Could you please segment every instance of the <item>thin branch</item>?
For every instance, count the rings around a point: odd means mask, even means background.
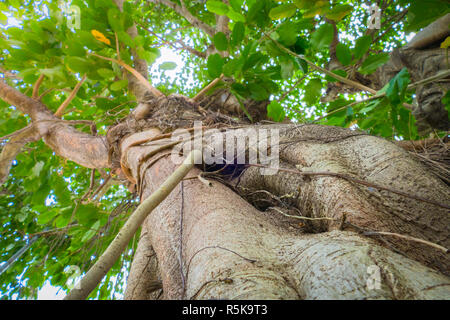
[[[183,17],[188,21],[191,25],[200,29],[206,33],[211,37],[214,37],[215,32],[214,28],[203,22],[199,19],[191,14],[189,10],[185,7],[180,6],[173,2],[169,0],[147,0],[148,2],[156,4],[163,4],[170,8]]]
[[[140,82],[142,84],[146,87],[146,89],[150,91],[154,96],[159,97],[164,96],[164,94],[162,93],[157,89],[153,87],[143,75],[133,68],[121,60],[119,60],[112,58],[102,56],[92,52],[90,54],[101,59],[113,62],[118,64],[134,75]]]
[[[55,116],[59,118],[63,115],[66,108],[71,102],[75,97],[81,87],[83,83],[86,79],[86,74],[84,74],[82,78],[77,84],[74,88],[73,90],[63,103],[62,103],[54,114]]]
[[[377,91],[360,83],[346,78],[336,74],[326,69],[316,65],[305,57],[304,55],[300,55],[283,46],[277,41],[273,39],[269,35],[265,34],[266,37],[272,41],[283,51],[289,54],[299,58],[305,61],[309,66],[313,68],[340,81],[341,82],[354,87],[363,91],[366,91],[376,96]],[[403,104],[404,107],[412,111],[412,107],[410,104],[404,103]]]
[[[23,79],[18,76],[18,75],[13,73],[13,72],[7,70],[2,67],[0,67],[0,73],[3,73],[4,75],[4,77],[9,78],[15,80],[21,80]]]
[[[139,26],[156,37],[161,41],[162,41],[162,45],[166,44],[177,50],[185,50],[201,58],[206,58],[206,54],[205,52],[201,52],[187,45],[181,40],[179,40],[175,39],[174,42],[167,41],[157,34],[149,29],[138,23]],[[178,43],[181,47],[177,47],[174,43]]]
[[[224,75],[225,74],[221,74],[220,77],[215,79],[209,84],[205,87],[194,97],[191,99],[197,102],[202,99],[205,94],[214,87],[223,79]]]
[[[308,72],[301,77],[301,78],[297,80],[294,84],[288,91],[284,92],[282,96],[278,99],[278,102],[280,102],[284,100],[301,82],[308,76]]]
[[[41,74],[35,83],[33,87],[32,98],[36,99],[37,97],[38,99],[39,89],[39,88],[43,81],[45,77],[45,75],[43,74]]]
[[[366,231],[362,233],[362,234],[366,236],[377,236],[379,235],[392,236],[400,238],[411,241],[422,243],[435,248],[444,252],[445,253],[449,253],[450,251],[450,250],[444,247],[434,243],[421,239],[409,236],[396,233],[387,232],[379,231]]]

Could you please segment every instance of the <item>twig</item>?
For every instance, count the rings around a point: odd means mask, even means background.
[[[328,113],[327,114],[316,119],[313,122],[319,121],[331,115],[339,112],[349,107],[360,104],[364,103],[381,98],[386,96],[386,92],[378,93],[375,95],[363,100],[354,102],[339,108]],[[450,76],[450,68],[449,70],[445,70],[425,79],[423,79],[408,85],[406,90],[410,90],[415,88],[418,86],[422,85]],[[412,110],[412,105],[411,107],[407,107],[407,109]],[[406,104],[405,108],[406,107],[411,105]]]
[[[32,98],[36,99],[37,97],[38,99],[39,89],[39,88],[43,81],[45,77],[45,75],[43,74],[41,74],[35,83],[33,87]]]
[[[449,253],[450,251],[450,250],[444,247],[434,243],[421,239],[409,236],[396,233],[387,232],[379,231],[366,231],[362,233],[362,234],[366,236],[375,236],[379,235],[392,236],[404,239],[411,241],[422,243],[435,248],[444,252],[445,253]]]
[[[301,82],[308,76],[308,72],[301,77],[301,78],[296,81],[292,87],[281,96],[278,100],[278,102],[280,102],[284,100]]]
[[[77,93],[81,87],[83,83],[86,79],[86,74],[84,74],[82,78],[77,84],[73,90],[63,103],[62,103],[54,114],[56,117],[60,117],[63,115],[66,108],[71,102],[75,97]]]
[[[335,219],[328,217],[320,217],[316,218],[300,216],[296,216],[287,214],[275,207],[270,207],[267,209],[271,209],[287,217],[302,220],[308,220],[312,221],[323,220],[329,220],[334,221]]]
[[[315,64],[309,60],[303,55],[300,55],[283,46],[277,41],[271,38],[269,35],[265,34],[266,37],[272,41],[282,50],[289,54],[299,58],[305,61],[309,66],[313,68],[340,81],[341,82],[359,89],[363,91],[366,91],[376,96],[377,91],[358,82],[345,78]],[[412,106],[406,103],[402,103],[404,107],[412,111]]]
[[[102,56],[92,52],[90,54],[101,59],[116,63],[123,67],[128,71],[134,75],[140,82],[142,84],[155,96],[158,97],[164,96],[164,94],[162,93],[157,89],[152,86],[145,77],[136,70],[121,60],[116,59]]]
[[[183,17],[194,27],[201,29],[211,37],[214,37],[215,31],[212,27],[198,19],[197,17],[193,16],[187,8],[177,5],[176,3],[169,0],[146,0],[149,2],[156,4],[163,4],[174,10],[177,13]]]
[[[220,77],[215,79],[205,87],[194,97],[191,99],[197,102],[210,90],[214,87],[223,79],[224,75],[225,74],[221,74]]]
[[[95,183],[95,169],[92,169],[91,172],[90,179],[90,183],[89,187],[87,191],[82,197],[80,201],[83,202],[89,195],[92,191]]]
[[[175,39],[174,42],[180,44],[181,47],[179,47],[175,46],[173,42],[167,41],[160,36],[156,33],[149,29],[138,23],[139,26],[143,29],[152,34],[159,39],[162,43],[159,47],[165,44],[166,44],[177,50],[185,50],[201,58],[206,58],[206,54],[205,52],[201,52],[187,45],[181,40]]]

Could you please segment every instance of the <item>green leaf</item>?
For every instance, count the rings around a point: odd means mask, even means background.
[[[152,48],[147,49],[149,50],[145,50],[141,47],[138,47],[136,50],[139,57],[147,61],[149,65],[153,64],[158,57],[160,57],[160,53],[158,49]]]
[[[268,117],[277,122],[282,122],[285,118],[286,117],[284,109],[278,101],[272,101],[267,107],[267,113]]]
[[[298,35],[298,30],[296,25],[292,22],[289,21],[284,23],[278,28],[277,33],[279,35],[278,42],[279,42],[285,46],[289,47],[294,45],[297,41]]]
[[[245,60],[245,61],[243,65],[242,70],[245,71],[254,67],[263,61],[266,56],[259,52],[257,52],[252,54]]]
[[[243,64],[241,60],[234,59],[229,61],[224,65],[223,70],[224,75],[228,77],[231,77],[238,72],[241,71]]]
[[[83,236],[81,240],[83,242],[88,240],[92,238],[97,232],[100,227],[100,221],[96,221],[91,227]]]
[[[299,64],[304,74],[305,72],[305,75],[308,71],[308,65],[306,61],[304,59],[296,58],[296,60]]]
[[[292,3],[288,4],[282,4],[278,6],[271,9],[269,13],[270,18],[273,20],[277,20],[291,17],[296,13],[297,9],[296,5]]]
[[[363,74],[369,74],[373,72],[379,67],[384,64],[389,60],[389,54],[384,52],[379,54],[370,56],[364,61],[359,71]]]
[[[113,30],[117,32],[119,31],[123,31],[123,27],[121,23],[121,16],[120,11],[116,8],[110,8],[107,13],[108,21],[109,25],[111,26]]]
[[[40,174],[45,164],[43,161],[38,161],[33,167],[31,171],[31,177],[38,177]]]
[[[115,75],[114,71],[105,68],[101,68],[97,70],[97,73],[101,76],[106,79],[110,79],[114,77]]]
[[[241,9],[244,3],[244,0],[229,0],[229,4],[230,3],[232,9],[237,12],[241,11]]]
[[[342,65],[346,66],[350,64],[352,59],[352,55],[350,50],[345,44],[339,43],[336,47],[336,55],[339,61]]]
[[[128,80],[123,79],[125,80],[120,80],[115,82],[110,85],[110,89],[113,91],[119,91],[128,86]]]
[[[338,5],[332,8],[326,15],[327,18],[329,19],[337,22],[341,20],[348,14],[353,10],[353,7],[350,5],[345,4],[341,5]]]
[[[76,217],[78,222],[83,226],[90,226],[93,222],[94,221],[98,219],[98,210],[95,206],[90,204],[91,205],[85,205],[79,206],[76,212]]]
[[[445,0],[421,0],[419,1],[406,1],[411,5],[408,9],[407,19],[408,21],[406,28],[405,28],[407,32],[416,31],[428,25],[432,22],[436,20],[440,17],[450,12],[450,3]]]
[[[269,18],[268,14],[271,8],[272,3],[268,0],[256,0],[252,5],[248,4],[249,8],[247,15],[247,21],[251,24],[256,23],[260,28],[264,28],[270,21],[270,16]]]
[[[117,34],[119,40],[126,45],[134,49],[135,43],[131,37],[129,36],[127,32],[123,31],[118,31]]]
[[[363,36],[357,39],[355,45],[354,51],[354,55],[355,59],[359,59],[358,60],[363,57],[363,56],[368,50],[372,42],[372,37],[367,35],[368,36]]]
[[[244,22],[246,21],[245,16],[240,13],[236,11],[231,8],[229,8],[228,12],[226,14],[227,17],[234,21],[239,22]]]
[[[17,214],[16,214],[15,218],[20,222],[26,221],[24,220],[27,218],[29,214],[29,212],[24,210],[22,212],[22,210]]]
[[[304,100],[308,105],[311,105],[317,102],[318,99],[321,95],[322,84],[320,79],[311,79],[305,87]]]
[[[216,14],[221,15],[226,15],[229,9],[228,5],[220,1],[209,0],[206,2],[206,6],[208,10],[209,11]]]
[[[70,220],[72,216],[73,209],[72,208],[68,208],[64,210],[63,210],[62,214],[59,215],[56,219],[54,223],[57,228],[59,228],[66,227],[70,221]]]
[[[79,57],[68,57],[64,60],[68,68],[73,72],[86,73],[90,71],[91,69],[91,64],[87,61],[89,60]]]
[[[55,81],[55,77],[60,79],[61,80],[65,80],[65,76],[62,70],[62,66],[56,66],[52,68],[50,68],[40,69],[40,73],[44,74],[45,75],[50,78],[51,81]]]
[[[328,23],[326,23],[322,25],[312,34],[310,44],[311,42],[311,47],[315,49],[315,50],[319,50],[328,48],[332,41],[334,36],[334,30],[332,25]]]
[[[165,62],[161,64],[160,63],[159,69],[162,70],[174,70],[177,66],[177,64],[173,62]]]
[[[403,68],[395,77],[390,80],[388,88],[386,92],[386,96],[390,101],[391,103],[396,105],[403,102],[407,87],[410,81],[410,76],[407,68]]]
[[[39,213],[37,221],[39,225],[44,225],[51,221],[54,217],[55,216],[55,212],[52,210],[46,210],[48,211],[41,212]]]
[[[231,36],[231,44],[234,46],[236,46],[240,44],[244,38],[245,34],[245,27],[244,23],[240,22],[238,22],[234,25],[233,30]]]
[[[265,87],[261,86],[260,83],[256,82],[252,82],[248,84],[248,88],[250,91],[250,95],[253,100],[257,101],[261,101],[266,100],[269,98],[270,94]]]
[[[224,62],[223,58],[218,54],[217,53],[212,55],[211,54],[208,58],[207,65],[209,75],[213,78],[219,78],[222,73]]]
[[[315,4],[315,0],[294,0],[295,5],[300,9],[309,9],[313,8]]]
[[[223,32],[219,32],[215,34],[213,40],[215,47],[220,51],[226,51],[228,48],[228,40],[226,36]]]

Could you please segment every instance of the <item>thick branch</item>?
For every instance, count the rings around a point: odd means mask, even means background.
[[[418,33],[413,37],[406,47],[416,49],[422,49],[438,41],[440,41],[450,35],[450,31],[449,27],[450,21],[450,12],[448,14],[438,19],[426,27]]]
[[[108,148],[104,137],[99,136],[95,136],[78,131],[53,115],[52,113],[44,104],[25,95],[19,91],[11,87],[4,82],[0,80],[0,98],[6,102],[17,107],[22,112],[31,116],[33,126],[36,128],[38,134],[43,137],[45,142],[54,152],[63,157],[73,161],[85,167],[92,168],[103,168],[108,167]]]

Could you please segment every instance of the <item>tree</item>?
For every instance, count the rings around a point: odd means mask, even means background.
[[[89,297],[107,300],[122,292],[126,299],[270,298],[275,299],[450,299],[448,271],[450,263],[448,129],[448,60],[450,5],[444,0],[411,1],[405,0],[379,1],[373,17],[364,1],[180,0],[108,1],[102,0],[72,1],[70,5],[55,1],[8,1],[0,4],[1,33],[0,132],[3,145],[0,157],[1,255],[3,260],[0,289],[4,298],[35,296],[46,280],[65,289],[72,289],[71,280],[81,278],[102,255],[139,203],[150,197],[177,167],[198,134],[204,157],[157,207],[150,212],[139,230]],[[177,65],[168,61],[159,65],[159,80],[151,71],[162,47],[170,47],[183,57],[184,65],[172,83],[166,73]],[[241,155],[225,148],[213,156],[232,160],[224,164],[206,162],[205,155],[212,149],[247,135],[249,142]],[[277,165],[249,161],[256,147],[259,153],[279,156]],[[267,136],[266,146],[251,138]],[[418,32],[409,42],[408,32]],[[380,13],[380,28],[374,28]],[[263,174],[276,168],[275,174]]]

